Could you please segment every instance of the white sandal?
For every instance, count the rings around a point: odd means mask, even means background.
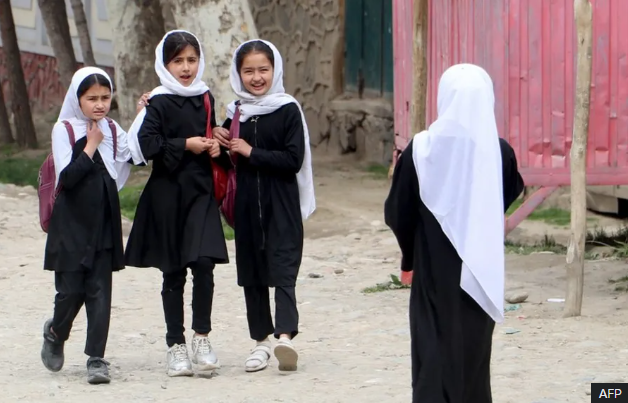
[[[275,345],[274,354],[277,359],[279,364],[278,367],[279,371],[296,371],[297,369],[298,353],[294,348],[290,339],[285,338],[281,338],[276,346]]]
[[[260,371],[264,369],[268,366],[268,361],[271,356],[271,352],[270,345],[266,344],[258,344],[251,352],[245,363],[245,368],[246,372],[255,372]]]

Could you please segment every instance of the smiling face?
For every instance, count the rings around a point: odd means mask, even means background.
[[[108,113],[110,109],[112,96],[111,91],[108,87],[96,83],[89,88],[79,99],[79,105],[84,115],[91,120],[97,121],[105,117]]]
[[[188,45],[169,62],[166,66],[166,68],[170,73],[179,83],[185,87],[190,86],[196,77],[199,67],[199,56],[196,50],[190,45]]]
[[[243,58],[240,70],[240,76],[243,84],[246,90],[253,95],[258,96],[266,94],[271,88],[273,81],[274,68],[272,63],[264,53],[255,51],[248,54]]]

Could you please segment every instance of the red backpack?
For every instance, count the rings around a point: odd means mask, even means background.
[[[61,184],[55,188],[56,175],[53,155],[51,152],[46,158],[39,170],[38,183],[39,212],[40,224],[43,231],[47,233],[49,224],[56,198],[60,192],[62,187]],[[117,132],[115,124],[110,118],[106,117],[113,139],[114,161],[117,153]],[[72,149],[75,145],[75,137],[73,129],[71,125],[67,120],[61,121],[65,125],[69,139]]]
[[[236,174],[235,170],[236,162],[236,154],[231,155],[232,169],[226,170],[211,158],[213,175],[214,189],[214,194],[220,210],[226,222],[230,227],[234,228],[235,224],[234,219],[236,184]],[[204,102],[207,113],[206,137],[211,139],[213,138],[211,124],[211,106],[208,92],[204,94]],[[230,132],[231,138],[239,138],[239,110],[236,106],[236,111],[231,125]]]

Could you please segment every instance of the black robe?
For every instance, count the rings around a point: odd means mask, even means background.
[[[490,361],[494,321],[460,286],[462,260],[436,219],[423,203],[420,197],[418,180],[412,156],[412,141],[400,156],[395,168],[391,190],[385,204],[385,220],[396,236],[402,253],[402,271],[413,271],[410,304],[413,403],[492,403],[490,380]],[[500,139],[502,159],[504,199],[504,213],[523,190],[524,182],[518,171],[516,158],[513,150],[505,140]]]
[[[122,232],[119,199],[116,182],[109,174],[97,149],[91,160],[83,151],[88,141],[84,136],[73,147],[71,161],[69,165],[61,171],[59,182],[63,187],[55,202],[49,225],[44,260],[44,269],[59,272],[70,272],[94,268],[97,253],[110,253],[113,265],[112,271],[124,269]]]
[[[241,155],[237,156],[237,189],[235,207],[235,236],[238,282],[239,286],[255,286],[288,287],[295,286],[302,258],[303,244],[303,226],[300,208],[300,200],[296,174],[301,168],[305,153],[305,142],[301,114],[297,105],[290,103],[269,114],[253,117],[241,123],[240,137],[253,147],[250,158],[246,158]],[[224,122],[226,128],[230,127],[231,119]]]
[[[228,255],[220,215],[214,193],[211,158],[208,153],[195,154],[185,149],[186,138],[198,136],[205,137],[207,117],[202,95],[194,97],[183,97],[175,95],[159,95],[152,98],[146,109],[146,115],[138,135],[140,146],[145,159],[153,161],[151,175],[140,197],[126,250],[126,264],[135,267],[156,267],[166,273],[182,270],[202,257],[211,258],[214,263],[228,263]],[[214,98],[210,95],[212,108],[211,123],[215,127]],[[222,164],[229,163],[225,150],[218,160]]]

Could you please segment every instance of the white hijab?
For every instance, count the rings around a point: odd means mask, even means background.
[[[415,135],[413,143],[413,159],[418,176],[422,201],[434,216],[462,259],[461,287],[498,323],[503,322],[504,278],[504,219],[501,153],[494,112],[494,96],[492,82],[488,74],[480,67],[470,64],[458,64],[446,70],[439,83],[437,102],[438,117],[428,130]]]
[[[80,85],[89,76],[99,74],[107,78],[113,91],[113,86],[110,78],[104,70],[94,67],[85,67],[78,70],[73,76],[70,87],[67,92],[57,122],[53,128],[52,137],[52,146],[56,177],[56,185],[58,185],[60,174],[71,162],[72,154],[72,149],[66,128],[62,121],[66,119],[71,125],[75,135],[75,140],[78,141],[87,135],[89,119],[85,116],[80,107],[77,92]],[[103,134],[103,139],[97,149],[110,176],[116,181],[118,190],[122,189],[130,174],[131,166],[127,162],[130,158],[126,134],[116,122],[117,142],[116,158],[114,162],[113,147],[113,136],[107,120],[103,118],[97,122],[98,126]]]
[[[161,95],[165,94],[189,97],[201,95],[210,90],[202,79],[205,65],[203,52],[201,43],[191,32],[183,30],[173,30],[166,33],[156,48],[155,53],[155,70],[160,80],[161,85],[152,90],[149,96],[149,99],[157,95]],[[179,83],[176,79],[167,69],[164,63],[163,56],[163,49],[165,40],[169,35],[178,32],[185,32],[195,37],[198,43],[200,51],[199,65],[197,74],[191,85],[186,87]],[[138,134],[143,123],[146,112],[144,107],[137,116],[129,129],[129,147],[135,164],[138,165],[142,163],[146,164],[147,162],[141,152],[138,138]]]
[[[236,49],[233,56],[230,77],[231,86],[240,101],[240,122],[244,122],[253,116],[270,114],[285,105],[294,102],[300,110],[303,126],[305,142],[305,154],[301,169],[297,174],[297,179],[299,190],[302,220],[307,220],[316,209],[316,205],[311,162],[311,154],[308,128],[302,108],[298,101],[293,97],[285,92],[283,84],[283,64],[281,55],[275,46],[270,42],[261,40],[270,47],[274,55],[274,68],[273,81],[270,89],[265,95],[256,96],[248,92],[244,87],[237,68],[236,59],[238,51],[247,43],[260,40],[255,39],[243,43]],[[227,106],[227,117],[232,119],[236,109],[235,101]]]

